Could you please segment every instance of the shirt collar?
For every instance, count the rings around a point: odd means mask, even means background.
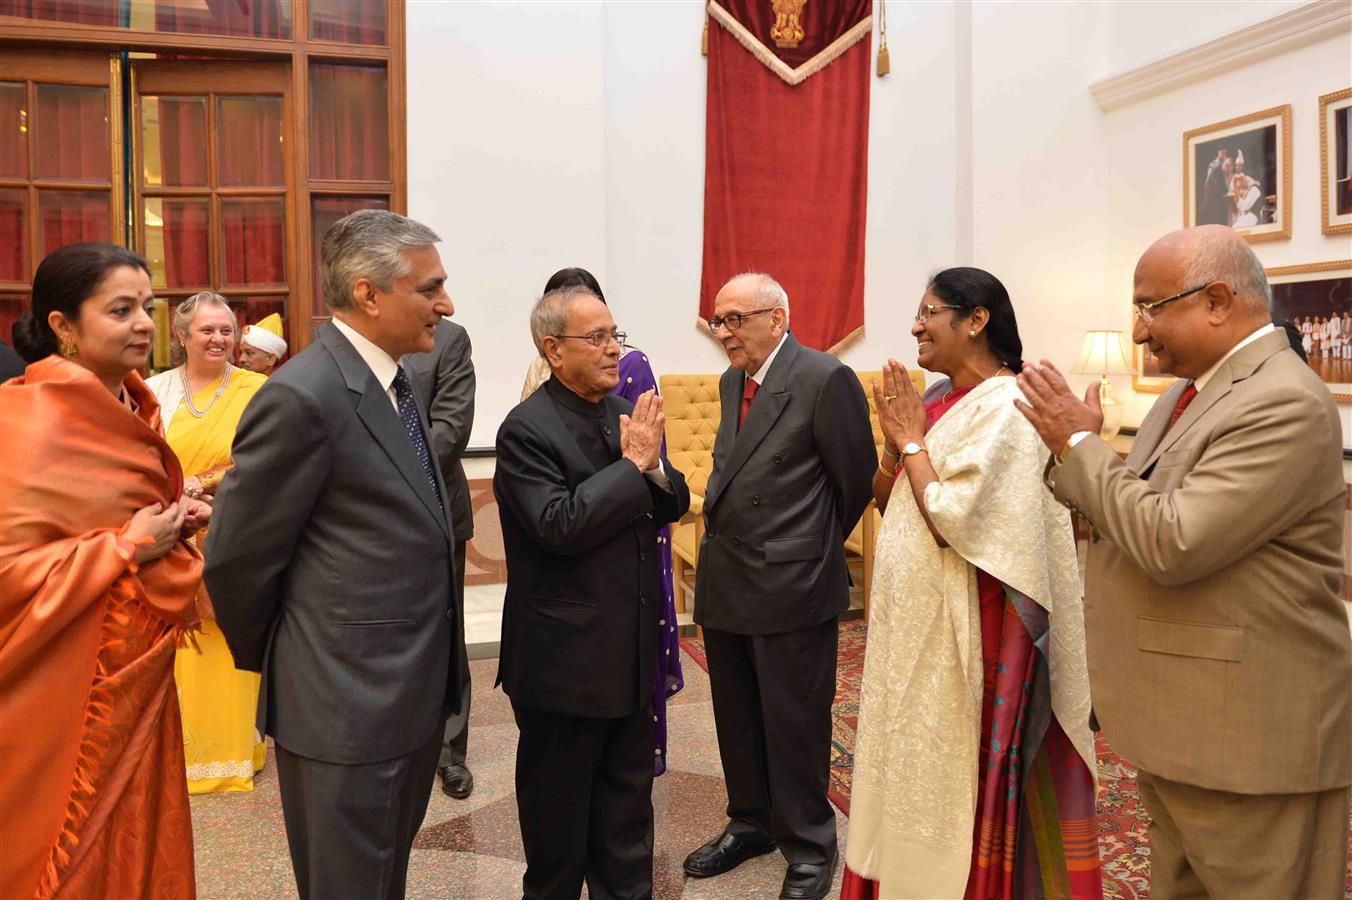
[[[1224,363],[1243,348],[1267,335],[1276,331],[1276,327],[1269,322],[1254,331],[1235,345],[1218,361],[1208,370],[1193,381],[1199,393],[1213,377]]]
[[[331,321],[338,330],[351,344],[372,372],[383,391],[388,392],[399,370],[398,363],[382,349],[337,317],[333,316]]]
[[[784,334],[779,342],[756,373],[750,376],[752,380],[756,382],[758,386],[762,384],[764,378],[767,374],[772,364],[787,338],[788,334],[787,328]]]

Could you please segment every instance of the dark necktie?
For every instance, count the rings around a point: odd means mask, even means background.
[[[429,448],[420,423],[410,382],[401,366],[393,381],[399,414],[405,428],[409,441],[416,453],[437,500],[439,508],[444,508],[432,465]]]
[[[1169,427],[1166,431],[1171,430],[1181,417],[1188,406],[1197,395],[1198,390],[1194,382],[1190,382],[1178,400],[1170,418]]]
[[[745,383],[740,409],[738,425],[739,431],[742,426],[746,418],[752,402],[759,388],[758,383],[748,377]]]

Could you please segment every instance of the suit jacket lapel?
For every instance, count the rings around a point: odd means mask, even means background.
[[[720,379],[720,425],[715,439],[713,467],[706,487],[705,508],[711,508],[718,498],[726,481],[723,471],[736,438],[739,409],[744,376],[741,370],[730,367]]]
[[[723,400],[724,417],[717,440],[721,443],[724,437],[723,427],[730,423],[734,439],[729,454],[722,460],[719,490],[728,484],[767,435],[789,401],[793,393],[788,388],[790,371],[801,347],[793,336],[789,334],[766,375],[740,431],[735,426],[740,411],[741,394],[735,391],[730,416],[728,412],[728,399]]]
[[[369,367],[346,338],[330,325],[321,326],[319,336],[335,359],[349,391],[357,395],[356,413],[377,443],[392,461],[397,469],[448,538],[450,530],[446,514],[439,505],[425,471],[387,394],[381,387]],[[419,416],[426,437],[428,424],[420,407]],[[444,498],[445,492],[434,464],[433,473]],[[417,394],[415,390],[415,408],[417,404]]]
[[[1241,381],[1250,376],[1265,361],[1276,353],[1289,348],[1285,333],[1268,334],[1243,348],[1223,364],[1188,406],[1173,428],[1168,428],[1168,418],[1186,386],[1184,382],[1164,396],[1171,398],[1173,402],[1166,405],[1163,397],[1158,405],[1168,410],[1161,419],[1165,431],[1138,471],[1143,472],[1155,463],[1161,455],[1173,446],[1205,412],[1230,392],[1235,382]]]

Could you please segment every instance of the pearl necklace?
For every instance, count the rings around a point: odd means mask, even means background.
[[[193,393],[186,369],[186,365],[180,370],[184,397],[184,403],[190,414],[197,418],[201,418],[205,416],[224,393],[228,386],[231,377],[231,373],[234,367],[227,362],[225,371],[220,384],[204,410],[198,410],[193,402]]]
[[[941,403],[947,403],[950,397],[960,389],[956,389],[956,388],[946,393],[941,399]],[[998,376],[1000,372],[1005,371],[1008,367],[1005,365],[1001,365],[989,378]]]

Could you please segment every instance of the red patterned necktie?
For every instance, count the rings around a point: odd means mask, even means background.
[[[1197,396],[1198,392],[1195,382],[1190,382],[1178,400],[1170,418],[1169,427],[1166,431],[1171,430],[1181,417],[1189,404]]]
[[[739,431],[744,422],[752,402],[759,388],[758,383],[749,377],[746,380],[740,410],[738,425]]]

